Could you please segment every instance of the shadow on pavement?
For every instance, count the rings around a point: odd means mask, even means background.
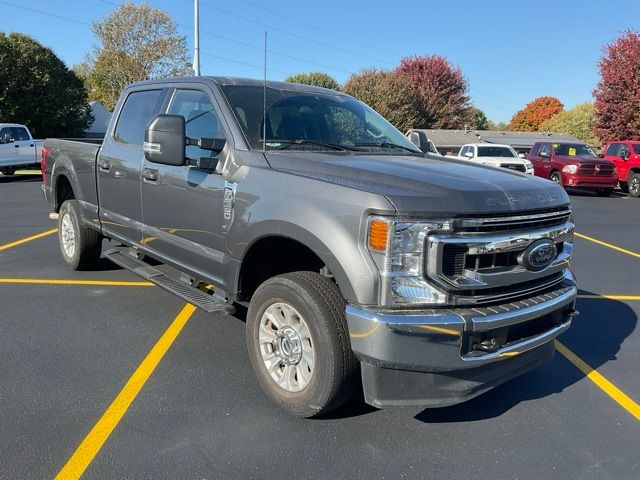
[[[426,423],[440,423],[461,422],[493,418],[501,415],[519,403],[544,397],[561,391],[583,378],[583,373],[564,359],[556,350],[556,356],[560,358],[535,369],[467,402],[450,407],[425,409],[414,418]],[[634,310],[624,302],[605,299],[578,299],[578,305],[581,315],[574,320],[570,329],[559,340],[595,370],[615,359],[622,343],[634,330],[638,319]],[[590,292],[580,292],[585,295]]]
[[[21,183],[34,182],[38,182],[42,180],[42,176],[39,174],[20,174],[18,175],[14,175],[8,176],[4,175],[0,175],[0,184],[5,183]]]

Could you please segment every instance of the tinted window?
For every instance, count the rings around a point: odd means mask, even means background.
[[[201,91],[193,90],[177,90],[174,95],[170,105],[168,114],[181,115],[185,118],[186,126],[186,136],[193,139],[206,138],[219,138],[223,137],[222,131],[218,117],[213,105],[207,95]],[[195,146],[187,146],[186,151],[187,157],[194,159],[201,157],[209,157],[215,155],[212,151],[202,150]]]
[[[149,90],[130,93],[127,98],[118,120],[114,134],[115,140],[120,143],[136,145],[142,145],[144,141],[144,137],[146,128],[152,119],[156,110],[156,106],[161,94],[161,90]]]
[[[482,146],[478,148],[478,157],[508,157],[512,158],[517,156],[514,151],[507,147],[489,146]]]
[[[535,144],[532,149],[530,153],[532,155],[537,156],[539,152],[540,148],[540,144]]]
[[[635,153],[640,155],[640,144],[633,144],[632,147]]]
[[[1,129],[0,130],[0,143],[4,143],[4,137],[8,132],[13,140],[13,134],[10,127],[6,127]]]
[[[26,129],[22,127],[12,127],[12,137],[13,137],[15,141],[26,141],[30,140],[29,134],[28,133]]]
[[[621,144],[613,143],[608,146],[606,151],[605,154],[607,156],[617,156],[618,154],[618,150]]]
[[[568,156],[596,156],[595,152],[587,145],[581,144],[553,144],[554,151],[557,155]]]
[[[551,155],[551,151],[550,146],[549,144],[542,144],[540,148],[540,154],[545,153],[549,156]]]

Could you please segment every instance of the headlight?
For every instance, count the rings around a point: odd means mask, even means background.
[[[525,168],[527,172],[532,171],[534,170],[533,165],[530,161],[525,159],[526,160],[523,160],[525,167]]]
[[[575,174],[578,170],[578,166],[576,165],[567,165],[563,167],[562,171],[566,173],[573,174]]]
[[[447,299],[446,294],[428,283],[425,279],[424,273],[425,263],[425,242],[430,232],[442,232],[451,231],[451,222],[446,220],[440,221],[410,221],[387,217],[373,216],[369,218],[367,245],[381,275],[380,300],[381,305],[392,306],[426,304],[445,304]]]

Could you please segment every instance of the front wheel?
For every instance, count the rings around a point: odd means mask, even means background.
[[[629,173],[627,181],[628,189],[629,194],[633,197],[640,197],[640,173]]]
[[[100,233],[95,230],[82,226],[79,205],[76,200],[67,200],[60,206],[58,221],[58,234],[61,253],[66,264],[75,270],[80,270],[89,269],[96,266],[100,260],[102,237]]]
[[[550,180],[560,185],[562,185],[562,178],[560,172],[556,171],[552,173],[550,177]]]
[[[337,407],[349,399],[353,391],[358,363],[350,347],[345,316],[345,302],[336,284],[320,274],[312,272],[295,272],[274,277],[264,282],[257,290],[251,299],[246,322],[246,334],[249,357],[259,384],[266,394],[280,407],[292,414],[308,418],[319,415]]]

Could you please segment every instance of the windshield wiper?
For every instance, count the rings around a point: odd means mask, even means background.
[[[285,144],[289,146],[294,145],[316,145],[325,147],[330,148],[335,150],[352,151],[362,151],[362,149],[318,140],[300,139],[267,139],[265,144]],[[263,143],[262,139],[258,142]]]
[[[421,154],[422,152],[413,149],[402,145],[396,144],[389,142],[368,142],[364,143],[356,143],[353,145],[360,146],[373,146],[381,148],[392,148],[401,149],[413,153],[417,154]]]

